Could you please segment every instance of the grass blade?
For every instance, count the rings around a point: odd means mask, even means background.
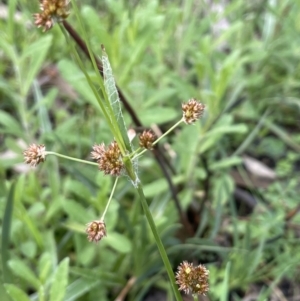
[[[10,258],[9,246],[10,238],[10,232],[12,216],[14,201],[15,182],[11,186],[7,199],[4,215],[3,221],[2,232],[2,242],[1,240],[2,245],[1,250],[3,278],[4,282],[10,282],[11,275],[7,264]]]

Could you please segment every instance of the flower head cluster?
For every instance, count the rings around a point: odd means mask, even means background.
[[[182,104],[183,118],[185,123],[187,124],[191,124],[193,123],[201,117],[204,111],[205,107],[206,106],[195,99],[191,99],[186,103]]]
[[[142,147],[150,150],[153,149],[153,142],[155,141],[156,137],[154,133],[150,130],[145,130],[139,137],[139,145]]]
[[[40,144],[42,145],[31,144],[28,149],[26,149],[23,153],[25,161],[25,163],[26,163],[34,167],[38,165],[40,163],[45,161],[46,154],[46,150],[44,145]]]
[[[193,266],[194,265],[185,261],[180,264],[180,265],[176,274],[176,282],[179,286],[179,290],[183,290],[187,295],[190,291],[193,294],[201,294],[205,295],[208,292],[209,288],[208,282],[209,272],[203,265]]]
[[[91,242],[97,242],[101,240],[102,238],[106,236],[106,226],[104,222],[102,221],[94,221],[87,224],[86,232],[88,235],[88,240]]]
[[[118,176],[123,172],[124,168],[124,163],[123,163],[120,149],[116,141],[113,141],[106,149],[104,144],[96,145],[93,146],[93,151],[91,152],[92,158],[96,160],[99,165],[99,169],[103,171],[105,173],[103,174]]]
[[[35,24],[38,28],[40,27],[44,27],[43,31],[46,31],[52,28],[56,20],[58,22],[63,20],[67,18],[69,14],[69,4],[70,0],[40,0],[40,6],[41,12],[39,13],[33,14],[33,16],[35,20]]]

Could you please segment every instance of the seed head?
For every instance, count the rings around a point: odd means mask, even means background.
[[[118,176],[123,172],[124,168],[124,163],[123,163],[120,149],[118,145],[114,140],[105,150],[105,144],[96,145],[93,147],[93,151],[91,152],[92,158],[96,160],[99,165],[99,169],[103,171],[105,175],[106,174],[109,175]]]
[[[176,282],[179,286],[179,290],[183,290],[187,295],[190,291],[193,294],[205,295],[209,289],[208,279],[209,275],[209,271],[202,265],[194,267],[193,264],[184,261],[179,265],[178,270],[176,274]]]
[[[182,108],[184,121],[186,124],[191,124],[193,123],[201,117],[206,106],[195,99],[191,99],[186,103],[182,104]]]
[[[88,240],[91,242],[97,242],[101,240],[102,238],[106,236],[106,226],[104,222],[102,221],[94,221],[87,224],[86,232],[88,235]]]
[[[68,17],[69,13],[69,4],[70,0],[40,0],[40,8],[41,12],[39,13],[33,14],[33,16],[35,20],[35,24],[39,29],[39,27],[43,27],[44,32],[52,28],[55,22],[55,21],[60,22]]]
[[[42,143],[41,145],[31,144],[28,149],[26,149],[23,153],[25,161],[25,163],[26,163],[34,167],[38,165],[40,162],[44,162],[45,160],[46,154],[46,150],[44,145]]]
[[[151,150],[153,149],[153,142],[155,141],[156,137],[154,133],[150,130],[145,130],[139,137],[139,145],[144,148]]]

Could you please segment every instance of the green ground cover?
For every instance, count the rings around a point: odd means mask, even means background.
[[[127,127],[139,135],[143,129],[151,127],[157,134],[165,132],[182,117],[181,104],[191,98],[199,99],[206,107],[203,117],[192,126],[181,125],[160,142],[158,150],[146,153],[138,159],[138,172],[150,210],[174,271],[183,260],[205,265],[210,272],[210,290],[206,297],[201,296],[198,300],[294,300],[299,296],[300,268],[300,218],[298,213],[300,203],[300,2],[292,0],[247,1],[243,0],[221,1],[91,1],[77,1],[88,39],[96,56],[101,57],[101,43],[105,46],[118,87],[135,112],[131,113],[126,105],[121,106]],[[175,300],[168,276],[137,194],[128,178],[121,176],[106,216],[107,237],[97,244],[87,241],[84,225],[102,215],[115,180],[102,174],[96,167],[49,156],[45,162],[33,169],[24,163],[22,152],[33,142],[45,144],[48,150],[87,160],[94,144],[112,142],[111,131],[84,76],[75,60],[70,46],[58,25],[44,33],[33,25],[32,14],[39,11],[38,1],[19,0],[1,4],[0,35],[0,181],[1,271],[0,292],[1,300],[82,301],[106,300],[127,301]],[[92,64],[80,50],[80,57],[93,82],[98,82]],[[85,36],[71,7],[68,21],[80,35]],[[134,149],[139,145],[136,137],[133,141]]]

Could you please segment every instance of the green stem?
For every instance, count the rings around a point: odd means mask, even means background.
[[[88,161],[79,159],[77,158],[72,157],[63,155],[55,152],[50,151],[46,151],[45,154],[48,155],[55,155],[55,156],[70,160],[78,162],[92,165],[97,166],[98,166],[98,163]]]
[[[185,120],[183,118],[180,120],[175,124],[167,131],[162,135],[154,142],[153,143],[153,147],[156,144],[162,139],[166,136],[173,130],[178,126]],[[145,149],[138,154],[136,155],[131,159],[133,160],[137,158],[143,154],[148,150],[146,149]]]
[[[100,220],[103,221],[104,221],[104,218],[109,206],[112,199],[112,197],[115,191],[117,184],[118,180],[118,176],[116,179],[110,195],[109,199],[107,203],[104,211]]]
[[[138,191],[143,209],[149,225],[151,229],[164,264],[171,282],[172,288],[175,295],[177,301],[182,301],[182,298],[177,287],[175,277],[167,254],[160,237],[157,230],[156,226],[151,213],[144,195],[141,183],[139,183],[137,187],[137,191]]]

